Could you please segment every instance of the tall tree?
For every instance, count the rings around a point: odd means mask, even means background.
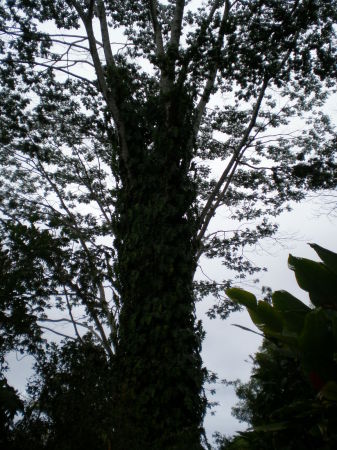
[[[309,190],[336,187],[335,136],[327,117],[318,112],[336,75],[336,53],[333,45],[336,1],[244,1],[214,0],[201,4],[186,1],[30,0],[8,0],[1,3],[1,128],[1,222],[4,250],[17,255],[24,265],[28,249],[32,264],[32,279],[9,268],[6,273],[19,284],[10,285],[2,309],[9,324],[12,304],[23,303],[23,319],[40,331],[61,320],[73,324],[75,339],[82,340],[80,328],[88,328],[115,367],[114,437],[117,448],[201,448],[202,422],[206,407],[202,390],[205,374],[200,356],[202,329],[195,319],[195,286],[202,296],[220,287],[213,283],[192,284],[200,255],[223,257],[226,267],[239,271],[239,276],[259,270],[242,257],[242,248],[275,233],[277,227],[267,219],[287,208],[290,200],[300,201]],[[255,222],[232,232],[225,230],[207,231],[216,212],[221,206],[232,222]],[[303,132],[283,134],[280,128],[288,125],[298,115],[308,122]],[[47,313],[52,304],[69,315],[53,320]],[[222,171],[215,180],[206,161],[217,160]],[[221,95],[220,107],[208,108],[216,93]],[[87,317],[83,322],[75,318],[80,306]],[[234,303],[228,303],[219,310],[225,316]]]

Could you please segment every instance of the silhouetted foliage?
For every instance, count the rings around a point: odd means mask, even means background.
[[[3,280],[0,309],[3,326],[1,337],[7,350],[21,350],[42,358],[47,330],[80,342],[84,328],[103,351],[109,368],[113,361],[114,381],[112,428],[115,448],[200,449],[206,401],[202,387],[207,375],[199,354],[204,331],[195,316],[195,301],[212,293],[220,300],[210,313],[225,317],[239,306],[235,302],[222,300],[221,292],[232,284],[232,277],[244,278],[262,270],[246,259],[243,251],[265,238],[274,238],[277,228],[274,218],[312,191],[336,187],[335,129],[321,109],[336,80],[336,0],[250,1],[211,0],[200,5],[181,0],[158,1],[58,0],[7,0],[0,3],[0,94],[0,224]],[[220,258],[230,272],[225,281],[193,280],[200,257]],[[218,209],[227,220],[215,232],[209,228]],[[297,117],[301,122],[301,131],[287,129]],[[216,162],[222,173],[216,179],[210,164]],[[71,331],[55,327],[69,323]],[[219,106],[212,107],[217,93]]]
[[[251,426],[250,430],[233,439],[231,443],[225,443],[223,448],[239,448],[304,449],[333,449],[337,444],[336,426],[337,422],[337,370],[335,357],[337,349],[336,321],[337,317],[337,254],[323,248],[315,244],[311,245],[323,262],[289,256],[289,267],[294,271],[299,286],[308,292],[313,307],[307,306],[286,291],[277,291],[272,294],[272,305],[263,301],[256,302],[255,295],[240,289],[232,288],[227,291],[229,296],[246,307],[254,323],[263,331],[265,338],[262,348],[254,357],[254,365],[250,381],[245,384],[236,382],[236,391],[241,402],[233,409],[233,413],[239,420],[248,422]]]
[[[46,349],[46,354],[35,364],[35,375],[29,384],[27,392],[29,396],[25,403],[24,416],[16,425],[12,438],[12,446],[19,449],[22,442],[26,442],[25,448],[38,448],[52,450],[61,448],[67,450],[88,448],[97,449],[104,449],[113,448],[112,435],[112,416],[114,409],[113,387],[114,383],[112,366],[108,364],[103,349],[92,343],[90,337],[84,337],[82,342],[69,342],[59,346],[52,344]]]

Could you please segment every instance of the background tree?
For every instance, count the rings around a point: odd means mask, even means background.
[[[113,372],[106,359],[103,349],[92,343],[91,336],[87,335],[82,337],[82,342],[72,341],[59,346],[52,344],[48,347],[45,354],[36,364],[34,377],[30,382],[28,388],[29,396],[25,403],[25,411],[22,419],[18,421],[12,434],[11,444],[13,448],[21,448],[24,441],[26,449],[56,449],[61,447],[65,449],[78,449],[86,447],[98,449],[113,449],[112,414],[115,400],[113,396],[114,388]]]
[[[200,357],[202,329],[195,319],[195,286],[201,296],[219,292],[217,283],[192,283],[200,255],[223,258],[227,268],[238,271],[239,278],[260,270],[245,260],[241,249],[275,233],[278,227],[268,220],[289,207],[289,200],[301,201],[309,190],[336,187],[335,134],[328,118],[318,112],[337,73],[334,43],[335,1],[210,1],[200,6],[180,0],[167,2],[145,1],[7,1],[1,3],[1,95],[4,101],[1,106],[1,218],[4,252],[16,246],[23,259],[33,243],[41,250],[33,253],[40,284],[6,297],[1,308],[8,319],[7,304],[25,304],[23,319],[35,325],[37,333],[57,320],[71,322],[78,340],[82,339],[79,329],[89,328],[95,342],[103,347],[108,363],[113,362],[115,373],[114,439],[116,448],[199,448],[205,404],[202,390],[205,374]],[[218,208],[222,208],[232,223],[254,222],[239,229],[207,231]],[[302,132],[284,134],[281,128],[298,116],[309,122]],[[215,160],[221,169],[220,177],[214,180],[207,161]],[[52,305],[67,314],[55,320],[47,312]],[[228,302],[217,309],[224,316],[237,305]],[[216,93],[222,94],[221,106],[208,109]],[[87,316],[79,322],[79,308]],[[25,279],[23,273],[18,279],[19,287]]]
[[[18,394],[7,382],[6,378],[3,376],[1,376],[0,381],[0,441],[1,445],[7,448],[11,440],[12,432],[14,425],[14,421],[15,415],[19,412],[23,411],[23,404]]]
[[[306,412],[315,398],[315,392],[306,379],[299,366],[298,362],[293,357],[270,342],[265,340],[260,350],[253,357],[252,374],[248,383],[234,382],[235,391],[239,401],[232,409],[232,414],[241,422],[249,423],[249,430],[231,438],[227,441],[222,437],[218,439],[219,449],[243,448],[258,449],[320,449],[325,447],[318,429],[312,429],[317,422],[318,416],[313,414],[309,421]],[[299,416],[294,420],[295,415]]]

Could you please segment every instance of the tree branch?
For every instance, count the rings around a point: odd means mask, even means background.
[[[102,342],[102,338],[101,337],[91,326],[78,322],[73,319],[62,318],[58,319],[52,319],[46,318],[44,319],[38,319],[39,323],[40,322],[59,323],[62,322],[72,323],[73,325],[80,326],[88,330],[93,333],[100,342]],[[81,342],[83,343],[83,341],[78,332],[77,330],[76,334]]]
[[[37,62],[33,63],[37,66],[46,67],[46,68],[60,71],[70,76],[81,80],[87,83],[95,86],[94,82],[88,79],[77,74],[75,74],[63,68],[64,67],[53,66],[50,64],[39,62]],[[28,61],[20,60],[15,60],[16,63],[25,64],[29,64],[29,62]],[[0,59],[0,63],[1,63],[5,60],[4,59]]]
[[[80,16],[85,27],[87,33],[89,44],[90,53],[92,58],[100,90],[101,91],[106,102],[109,110],[116,125],[119,133],[121,148],[121,156],[127,170],[130,180],[132,179],[129,167],[129,156],[124,123],[121,118],[119,109],[112,89],[109,89],[101,62],[99,56],[96,44],[96,41],[93,29],[92,19],[85,16],[82,9],[78,3],[73,0],[67,0],[76,10]],[[109,58],[110,58],[108,49],[106,44],[105,52],[106,50]]]
[[[268,85],[269,79],[265,78],[262,84],[260,92],[252,112],[251,119],[239,144],[227,166],[209,197],[203,210],[200,217],[200,230],[197,236],[199,244],[205,233],[208,225],[215,211],[214,205],[218,205],[221,200],[221,194],[216,201],[216,199],[219,194],[222,187],[226,180],[229,185],[228,180],[231,179],[234,173],[232,169],[236,170],[236,168],[242,156],[241,152],[246,144],[250,134],[255,125],[262,102]],[[230,178],[228,177],[231,171],[232,171]]]
[[[202,94],[199,102],[195,110],[195,118],[194,118],[192,130],[188,144],[188,147],[191,149],[194,144],[195,140],[197,136],[202,118],[207,104],[210,98],[211,93],[214,86],[218,69],[218,63],[214,62],[208,77]],[[230,10],[231,6],[230,1],[226,0],[225,3],[225,7],[220,25],[216,47],[218,59],[222,48]],[[218,6],[220,2],[216,2],[213,7],[210,14],[214,15],[215,11]]]
[[[188,66],[191,60],[191,58],[195,51],[198,47],[199,43],[205,35],[208,28],[213,18],[216,11],[221,5],[225,0],[216,0],[213,5],[206,19],[202,23],[198,32],[195,36],[191,45],[186,51],[185,55],[183,59],[182,66],[179,76],[178,84],[182,86],[186,79]]]
[[[89,20],[92,20],[94,11],[94,7],[95,3],[96,0],[89,0],[88,11],[88,12],[87,16]]]
[[[200,246],[201,245],[201,241],[207,229],[208,224],[215,213],[215,211],[225,194],[227,189],[236,169],[244,152],[248,140],[251,132],[255,125],[266,90],[271,77],[271,75],[265,75],[261,88],[261,89],[252,113],[251,119],[241,140],[239,145],[233,155],[225,170],[219,180],[209,198],[200,216],[200,230],[197,236],[197,240]],[[288,59],[292,51],[291,47],[286,53],[279,64],[278,69],[282,68]],[[293,45],[294,46],[298,37],[299,31],[295,33]],[[228,179],[224,189],[220,192],[222,186],[228,177]],[[229,174],[234,165],[234,168],[230,176]],[[218,195],[219,199],[215,200]],[[198,252],[198,253],[200,257],[200,252]]]
[[[157,1],[155,0],[149,0],[149,4],[150,14],[152,24],[154,33],[156,49],[156,55],[158,59],[159,60],[163,59],[165,55],[163,40],[161,29],[158,19],[157,12]]]
[[[83,304],[88,310],[90,317],[95,324],[97,330],[98,330],[100,337],[99,337],[108,355],[111,357],[114,356],[109,342],[106,336],[105,332],[101,323],[90,301],[85,296],[79,288],[75,283],[68,279],[69,280],[62,280],[62,282],[69,284],[73,290],[77,293],[78,297],[82,299]],[[89,329],[94,332],[91,328]],[[97,287],[97,282],[96,285]]]
[[[116,349],[117,343],[117,339],[118,329],[117,324],[115,318],[109,309],[109,307],[105,294],[104,287],[102,283],[99,283],[98,288],[99,288],[100,300],[103,309],[107,317],[111,332],[111,337],[113,341],[113,343]]]
[[[209,224],[217,209],[225,195],[236,171],[237,167],[239,163],[239,159],[237,159],[232,167],[231,171],[227,177],[226,183],[215,202],[211,207],[208,212],[205,218],[202,226],[197,236],[197,241],[199,244],[199,249],[196,256],[196,260],[198,260],[202,253],[202,246],[201,242],[207,230]]]
[[[47,173],[44,169],[43,165],[39,161],[39,166],[46,179],[50,185],[53,189],[59,200],[62,206],[67,213],[69,218],[72,222],[78,234],[78,238],[81,244],[81,245],[87,256],[91,273],[93,284],[97,286],[97,271],[91,254],[82,235],[81,231],[78,227],[75,217],[69,209],[64,200],[57,186],[51,179]],[[72,287],[77,291],[87,307],[98,330],[100,334],[106,350],[111,357],[113,354],[109,343],[101,323],[94,309],[90,303],[85,298],[79,290],[76,285],[73,284]]]
[[[107,65],[109,66],[110,65],[114,66],[115,64],[110,43],[109,32],[107,22],[106,12],[104,3],[102,0],[98,0],[97,9],[96,7],[98,17],[99,19],[102,38],[103,48],[106,61]]]
[[[176,5],[174,15],[171,26],[171,35],[169,45],[174,50],[178,51],[180,38],[181,37],[182,27],[183,13],[184,15],[185,0],[176,0]]]
[[[160,85],[162,93],[167,94],[169,91],[172,83],[169,79],[167,75],[167,68],[164,67],[164,62],[166,58],[161,28],[160,24],[158,20],[157,11],[157,0],[149,0],[149,4],[150,16],[152,24],[154,35],[156,52],[156,56],[158,61],[158,67],[160,68],[161,74]]]
[[[83,341],[79,333],[77,328],[77,324],[74,319],[72,314],[72,310],[71,305],[69,301],[68,293],[65,286],[63,287],[67,305],[67,307],[71,321],[73,325],[75,333],[79,340],[83,343]]]
[[[40,328],[47,330],[54,333],[55,334],[66,338],[71,339],[76,341],[77,339],[71,336],[66,335],[62,333],[56,331],[48,327],[40,325]]]

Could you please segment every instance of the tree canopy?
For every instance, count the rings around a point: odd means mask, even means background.
[[[1,338],[5,351],[18,350],[36,355],[45,353],[46,329],[65,335],[55,325],[66,322],[74,328],[66,339],[84,347],[86,338],[103,351],[108,365],[113,366],[114,390],[113,424],[115,448],[201,448],[202,424],[206,401],[202,390],[207,375],[200,356],[203,331],[195,316],[195,301],[211,293],[218,297],[231,280],[193,280],[201,257],[219,258],[234,277],[242,278],[262,270],[243,257],[244,249],[277,232],[275,217],[312,191],[336,188],[336,131],[321,108],[336,82],[336,1],[301,0],[195,1],[5,0],[0,3],[1,104],[0,109],[0,195],[1,275],[0,298]],[[226,316],[238,305],[227,299],[217,304],[211,314]],[[219,229],[212,228],[213,219],[219,209],[226,219]]]

